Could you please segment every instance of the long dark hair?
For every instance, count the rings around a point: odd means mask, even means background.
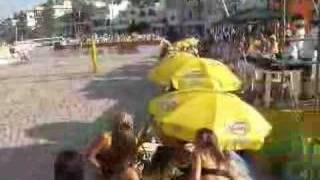
[[[213,159],[215,159],[218,165],[219,165],[222,163],[227,163],[228,159],[228,154],[219,149],[218,139],[214,132],[208,129],[200,129],[197,133],[195,139],[195,143],[197,151],[202,152],[209,152]]]

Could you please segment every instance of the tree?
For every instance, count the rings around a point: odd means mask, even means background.
[[[27,22],[27,17],[25,12],[21,11],[19,12],[14,14],[14,18],[16,21],[16,26],[18,31],[16,35],[18,36],[18,39],[23,40],[25,38],[29,38],[27,37],[26,36],[28,31]]]
[[[11,43],[15,41],[15,28],[12,23],[12,19],[10,18],[8,18],[3,20],[0,26],[0,39],[9,43]]]
[[[43,5],[44,9],[42,12],[41,17],[38,22],[36,29],[36,35],[37,33],[39,37],[51,37],[55,35],[56,31],[56,22],[54,16],[54,9],[52,8],[53,4],[53,2],[54,1],[50,0],[48,2]]]
[[[130,22],[130,24],[127,31],[130,33],[136,32],[139,33],[143,33],[143,32],[148,30],[150,28],[150,24],[149,24],[145,22],[141,22],[137,24],[136,24],[134,20],[131,24]]]

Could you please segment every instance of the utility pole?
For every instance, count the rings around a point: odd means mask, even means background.
[[[113,29],[112,25],[113,19],[113,10],[114,6],[113,8],[114,4],[114,0],[112,0],[111,3],[110,9],[110,13],[109,24],[110,34],[113,34]]]
[[[16,23],[15,28],[15,40],[17,43],[18,39],[18,27]]]
[[[18,25],[17,21],[18,23],[17,19],[14,19],[13,18],[12,23],[15,27],[15,40],[17,43],[18,39],[18,27],[17,23]]]
[[[315,0],[312,0],[315,10],[318,16],[319,16],[319,9],[320,1],[318,1],[318,5]]]
[[[287,4],[286,0],[283,0],[283,46],[285,44],[286,40],[286,18]]]
[[[316,76],[315,80],[316,78],[315,87],[316,85],[315,89],[316,93],[315,91],[316,97],[316,107],[318,111],[319,105],[320,96],[319,91],[319,83],[320,79],[319,75],[320,55],[320,15],[318,12],[317,14],[317,20],[316,18],[318,28],[317,43],[318,44],[317,47],[317,54],[316,52],[317,56],[316,69]]]

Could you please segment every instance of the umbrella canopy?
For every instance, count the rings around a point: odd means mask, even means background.
[[[227,93],[214,93],[211,91],[203,89],[188,89],[165,94],[150,101],[149,108],[149,113],[154,117],[156,129],[161,131],[165,136],[175,138],[186,141],[192,141],[196,133],[199,129],[206,128],[212,130],[217,134],[221,148],[231,150],[251,149],[258,150],[264,144],[264,138],[268,135],[272,128],[259,112],[235,95]]]
[[[178,49],[182,49],[190,47],[194,47],[198,46],[199,42],[199,39],[194,38],[192,37],[193,38],[188,38],[178,41],[173,44],[173,48],[174,47]]]
[[[251,21],[263,21],[276,19],[280,19],[281,17],[281,13],[274,11],[269,10],[264,8],[253,8],[255,9],[244,10],[246,11],[241,11],[235,14],[230,17],[224,19],[218,22],[218,23],[222,22],[237,23],[241,23]]]
[[[222,92],[235,91],[241,89],[241,82],[237,76],[226,66],[222,63],[218,61],[211,59],[199,58],[190,54],[181,52],[174,55],[169,56],[165,59],[149,73],[149,79],[159,85],[167,87],[172,86],[176,89],[186,89],[194,87],[198,87],[207,88],[215,91]]]
[[[193,38],[193,37],[191,38],[187,38],[176,42],[168,47],[169,52],[167,53],[172,55],[176,53],[183,52],[192,53],[190,54],[198,55],[198,49],[199,39]]]

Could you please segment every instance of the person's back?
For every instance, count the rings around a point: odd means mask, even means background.
[[[232,163],[233,159],[229,152],[223,151],[220,149],[217,137],[214,132],[208,129],[201,129],[196,133],[194,144],[195,144],[195,148],[193,152],[192,163],[191,179],[194,180],[249,180],[250,178],[243,172],[237,167],[237,163]]]
[[[229,166],[225,163],[217,164],[217,162],[212,156],[210,152],[200,152],[199,155],[200,156],[202,172],[201,172],[203,175],[201,179],[202,180],[229,180],[231,179],[228,167]]]

